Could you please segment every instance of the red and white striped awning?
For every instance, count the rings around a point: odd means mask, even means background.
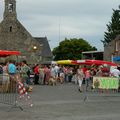
[[[106,64],[110,66],[117,66],[117,64],[111,62],[100,60],[75,60],[71,62],[74,64],[79,64],[92,65],[94,64],[98,66],[101,65]]]

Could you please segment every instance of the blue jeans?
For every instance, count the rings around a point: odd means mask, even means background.
[[[86,91],[87,89],[90,85],[90,78],[86,78],[85,81]]]

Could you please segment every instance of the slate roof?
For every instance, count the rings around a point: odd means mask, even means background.
[[[53,55],[50,48],[47,38],[48,37],[34,37],[35,40],[39,41],[41,47],[41,51],[42,51],[40,54],[41,56],[46,57],[52,57]]]

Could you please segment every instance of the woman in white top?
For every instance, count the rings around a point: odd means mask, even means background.
[[[78,80],[79,88],[78,90],[81,92],[82,92],[81,88],[83,79],[85,75],[84,74],[82,68],[81,70],[81,66],[79,66],[78,70],[77,68],[77,72],[76,76]]]

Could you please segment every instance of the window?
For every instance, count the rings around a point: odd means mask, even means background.
[[[10,26],[9,31],[12,32],[12,26]]]
[[[8,7],[9,12],[12,12],[13,10],[13,5],[14,4],[10,3],[9,2]]]

